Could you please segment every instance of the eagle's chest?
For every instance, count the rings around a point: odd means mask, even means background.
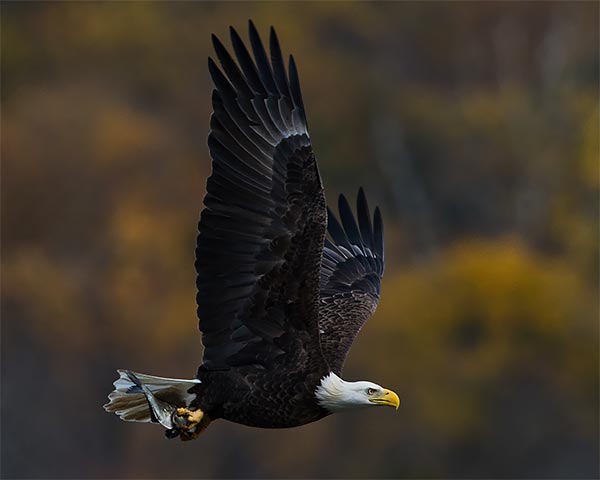
[[[285,428],[298,426],[318,420],[328,413],[318,405],[315,395],[315,390],[320,378],[286,372],[262,371],[254,372],[230,372],[226,388],[221,391],[231,393],[222,399],[219,408],[219,417],[234,422],[250,426],[265,428]]]

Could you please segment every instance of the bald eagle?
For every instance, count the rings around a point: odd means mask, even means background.
[[[345,196],[338,197],[339,220],[326,206],[322,183],[311,144],[296,66],[291,55],[286,71],[277,35],[271,27],[268,56],[254,24],[249,21],[250,53],[234,28],[229,29],[237,63],[216,36],[211,37],[220,67],[209,57],[208,66],[214,85],[208,145],[212,161],[212,175],[208,178],[196,247],[197,310],[204,348],[203,361],[194,380],[162,378],[121,369],[105,409],[126,421],[155,422],[165,427],[167,438],[195,439],[216,418],[265,429],[294,427],[310,423],[336,412],[368,406],[399,407],[400,399],[394,392],[369,381],[349,382],[341,378],[344,361],[356,335],[377,307],[384,268],[383,223],[378,207],[372,217],[362,188],[358,191],[355,217]]]

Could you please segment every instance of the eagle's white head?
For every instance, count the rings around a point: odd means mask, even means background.
[[[319,404],[332,413],[369,406],[391,406],[397,409],[400,405],[400,400],[397,394],[374,383],[368,381],[346,382],[335,374],[332,372],[322,378],[320,383],[315,390],[315,395]]]

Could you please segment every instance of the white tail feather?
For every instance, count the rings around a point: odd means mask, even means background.
[[[118,415],[124,421],[151,422],[151,412],[145,395],[136,390],[136,386],[129,378],[125,370],[117,370],[120,376],[113,384],[115,388],[108,396],[110,401],[103,408],[108,412],[112,412]],[[197,379],[190,380],[158,377],[134,372],[135,376],[151,390],[159,399],[164,400],[176,406],[188,406],[194,398],[193,394],[187,393],[190,388],[201,382]]]

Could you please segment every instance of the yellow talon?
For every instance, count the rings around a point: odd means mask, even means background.
[[[174,417],[174,422],[180,432],[180,439],[183,441],[188,441],[197,438],[208,426],[210,420],[201,409],[191,411],[187,408],[178,408]]]
[[[196,424],[200,423],[204,416],[204,412],[202,410],[198,409],[199,410],[192,411],[188,417],[188,422]]]
[[[176,413],[177,415],[182,417],[185,416],[190,416],[196,412],[203,412],[200,410],[192,411],[187,408],[183,407],[178,407]]]

